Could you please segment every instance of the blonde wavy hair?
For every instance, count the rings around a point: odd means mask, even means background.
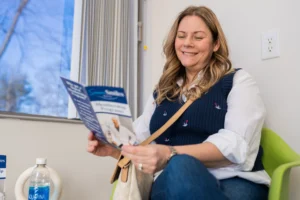
[[[233,71],[231,62],[228,57],[229,56],[229,52],[225,36],[216,15],[209,8],[202,6],[197,7],[195,6],[190,6],[180,13],[172,26],[164,45],[163,50],[166,57],[166,62],[164,66],[163,73],[155,90],[157,94],[156,103],[159,104],[164,100],[174,101],[183,94],[185,94],[187,98],[194,98],[192,99],[200,98],[205,93],[217,82],[225,75]],[[207,66],[203,69],[203,76],[197,86],[187,91],[182,89],[185,87],[186,81],[185,67],[181,63],[176,54],[175,47],[175,41],[177,34],[178,27],[182,19],[187,16],[198,16],[203,20],[211,32],[214,43],[219,42],[219,49],[213,53]],[[182,86],[177,86],[177,81],[179,78],[183,78],[183,82]]]

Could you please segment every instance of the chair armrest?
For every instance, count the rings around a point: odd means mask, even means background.
[[[117,180],[113,183],[113,187],[112,192],[110,198],[110,200],[113,200],[114,193],[116,188],[116,186],[118,182],[118,180]]]
[[[289,199],[289,180],[290,172],[291,168],[295,167],[300,166],[300,160],[299,160],[297,161],[296,161],[280,165],[279,167],[274,170],[272,177],[271,184],[269,192],[269,200],[284,200]]]

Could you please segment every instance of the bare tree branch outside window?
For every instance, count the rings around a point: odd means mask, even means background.
[[[0,111],[65,117],[67,116],[68,98],[66,91],[61,85],[60,76],[69,77],[71,56],[74,6],[74,0],[53,0],[49,1],[33,0],[1,0],[0,5]]]
[[[5,50],[10,39],[12,35],[15,28],[17,22],[21,13],[22,13],[23,8],[25,7],[28,2],[28,0],[25,0],[21,1],[21,2],[13,20],[13,22],[10,29],[9,30],[6,37],[5,38],[3,43],[0,48],[0,59],[2,55]]]

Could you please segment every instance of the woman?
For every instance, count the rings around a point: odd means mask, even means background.
[[[232,68],[225,36],[215,14],[209,9],[205,7],[187,7],[176,19],[170,31],[164,47],[164,52],[166,56],[166,62],[163,73],[153,94],[149,99],[143,114],[135,121],[135,129],[138,136],[148,131],[152,134],[164,124],[183,104],[189,98],[196,99],[193,103],[174,124],[157,139],[155,144],[144,146],[123,146],[121,154],[130,158],[136,167],[146,173],[155,174],[155,180],[152,187],[151,199],[244,199],[254,200],[267,199],[270,178],[264,170],[261,162],[262,150],[259,146],[262,128],[265,116],[265,108],[260,96],[256,83],[248,73],[243,70],[236,70]],[[89,138],[88,151],[100,156],[112,156],[117,158],[119,153],[108,146],[99,143],[91,134]]]

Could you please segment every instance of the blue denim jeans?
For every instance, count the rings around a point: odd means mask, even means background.
[[[254,183],[238,177],[231,178],[218,181],[207,169],[201,162],[193,157],[186,155],[177,155],[172,158],[164,170],[153,184],[151,194],[151,200],[186,200],[184,199],[192,200],[267,200],[268,194],[268,187],[264,185]]]

